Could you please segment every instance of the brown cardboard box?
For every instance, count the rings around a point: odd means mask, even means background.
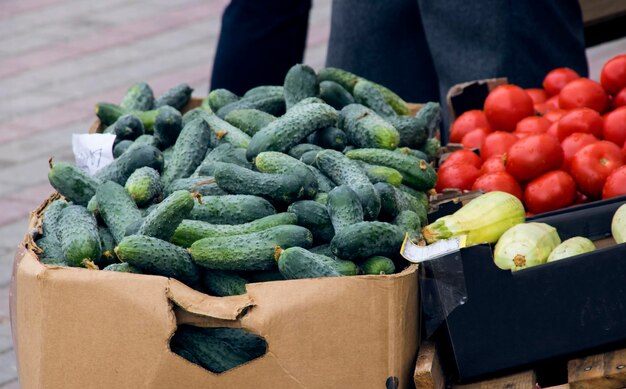
[[[110,272],[43,265],[38,261],[33,237],[40,228],[41,215],[53,196],[31,215],[28,234],[16,255],[10,298],[12,326],[22,388],[116,388],[256,388],[405,388],[411,385],[418,344],[418,296],[416,267],[412,266],[398,274],[386,276],[362,276],[295,280],[248,284],[246,295],[220,298],[202,294],[173,279],[157,276]],[[169,340],[180,323],[220,327],[241,327],[266,338],[269,350],[264,356],[221,374],[213,374],[169,351]]]

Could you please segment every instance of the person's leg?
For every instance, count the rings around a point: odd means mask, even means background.
[[[341,68],[386,86],[408,101],[415,102],[438,101],[438,84],[433,65],[424,36],[416,0],[395,0],[383,1],[361,0],[333,0],[332,12],[331,31],[329,42],[326,65]]]
[[[226,88],[239,95],[256,86],[263,85],[282,85],[286,74],[290,67],[302,61],[305,49],[311,0],[232,0],[224,12],[219,40],[214,62],[211,79],[211,89]]]

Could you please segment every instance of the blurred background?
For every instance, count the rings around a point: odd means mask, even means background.
[[[85,133],[95,118],[93,107],[99,101],[119,102],[132,82],[144,81],[151,85],[157,95],[178,83],[185,82],[194,87],[196,96],[205,96],[209,87],[209,78],[220,27],[220,19],[228,0],[108,0],[96,2],[81,0],[1,0],[0,5],[0,148],[0,389],[14,389],[19,387],[10,329],[8,302],[9,287],[14,253],[26,230],[28,214],[53,192],[47,181],[48,158],[72,161],[71,133]],[[583,1],[583,8],[588,28],[587,42],[594,45],[587,49],[591,78],[597,80],[602,64],[617,54],[626,52],[626,39],[619,36],[607,21],[609,16],[626,12],[626,1]],[[314,0],[310,17],[305,62],[317,70],[324,65],[329,32],[331,0]],[[626,21],[621,17],[616,25],[623,30]]]

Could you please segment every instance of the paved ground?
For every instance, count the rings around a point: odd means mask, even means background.
[[[70,134],[85,132],[94,118],[93,107],[97,101],[119,101],[130,83],[146,80],[159,93],[179,82],[186,82],[195,87],[197,95],[205,95],[222,11],[228,0],[141,0],[130,2],[119,0],[95,2],[80,0],[1,0],[0,5],[0,160],[0,389],[18,388],[15,358],[11,340],[8,312],[8,290],[13,254],[25,231],[27,216],[52,190],[47,181],[47,160],[51,155],[60,160],[72,160]],[[305,62],[316,68],[322,67],[324,60],[329,29],[329,14],[330,0],[314,0]],[[624,50],[624,41],[593,49],[589,52],[593,75],[597,75],[599,66],[616,51]]]

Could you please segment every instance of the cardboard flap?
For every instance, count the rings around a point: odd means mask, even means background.
[[[193,314],[217,319],[235,321],[239,319],[245,313],[247,309],[255,305],[251,298],[247,294],[234,296],[220,297],[210,296],[192,289],[184,284],[174,279],[170,279],[168,285],[167,296],[171,300],[179,307],[183,310]]]
[[[505,77],[489,79],[479,80],[453,85],[449,90],[446,98],[451,120],[453,120],[464,112],[473,109],[482,109],[484,101],[491,90],[502,84],[507,84],[508,80]]]

